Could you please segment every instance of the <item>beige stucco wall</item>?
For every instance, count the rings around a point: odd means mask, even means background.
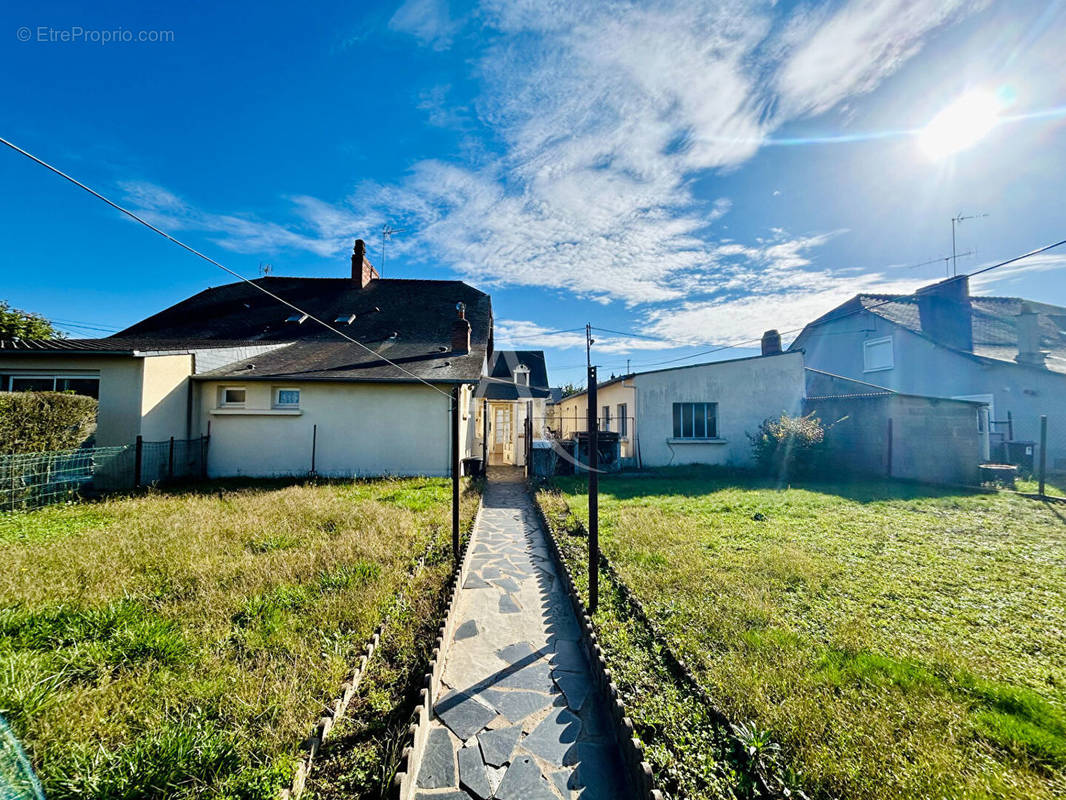
[[[96,436],[97,446],[111,446],[132,444],[140,431],[141,423],[141,403],[143,359],[127,356],[71,357],[61,356],[39,357],[0,357],[0,372],[35,372],[55,374],[100,375],[100,392]]]
[[[801,413],[805,392],[803,353],[794,352],[780,355],[714,363],[686,368],[639,374],[634,377],[638,402],[636,414],[639,421],[639,446],[642,463],[647,466],[658,466],[697,463],[747,466],[752,463],[750,442],[746,434],[755,432],[762,420],[785,413],[796,414]],[[673,438],[673,406],[674,402],[717,402],[718,442],[681,441]]]
[[[146,441],[163,441],[172,436],[179,439],[189,438],[188,417],[190,383],[189,378],[193,368],[193,358],[191,354],[152,356],[143,359],[142,387],[140,407],[141,421],[141,434]]]
[[[628,426],[627,435],[621,440],[621,457],[626,458],[636,457],[637,425],[639,421],[636,417],[636,391],[632,379],[625,379],[605,387],[600,387],[597,391],[597,417],[600,422],[600,429],[604,430],[603,406],[609,406],[611,415],[609,429],[619,433],[618,416],[618,406],[624,403],[627,407]],[[565,398],[559,405],[557,424],[562,428],[562,438],[569,438],[574,432],[587,430],[587,393]]]
[[[211,477],[246,475],[258,477],[307,474],[311,467],[313,425],[318,425],[315,471],[324,476],[383,475],[448,475],[450,463],[450,386],[438,386],[445,395],[419,384],[317,382],[301,384],[300,414],[270,414],[274,388],[292,384],[260,382],[197,382],[197,415],[201,431],[211,422],[208,470]],[[227,414],[217,412],[219,388],[223,386],[244,386],[248,392],[244,412],[267,412]],[[469,419],[461,422],[461,443],[468,440]]]

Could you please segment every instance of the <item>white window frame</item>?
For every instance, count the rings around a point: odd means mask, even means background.
[[[221,386],[219,392],[219,407],[224,408],[242,408],[246,407],[247,399],[247,387],[240,385],[231,385],[227,386]],[[239,402],[231,402],[227,401],[227,392],[232,391],[243,391],[245,399]]]
[[[602,406],[603,431],[610,431],[611,419],[610,404]]]
[[[671,407],[671,429],[673,436],[668,440],[672,442],[701,441],[720,441],[718,401],[679,401],[673,403]],[[695,436],[695,406],[703,406],[704,430],[704,436]],[[713,435],[707,435],[711,432],[706,430],[707,413],[708,407],[713,407],[713,416],[714,428]],[[681,406],[680,412],[681,416],[679,429],[674,430],[674,414],[676,406]],[[689,436],[684,433],[685,425],[684,416],[688,409],[692,432]]]
[[[22,372],[20,373],[7,373],[2,377],[6,379],[0,387],[0,391],[14,391],[13,382],[17,379],[49,379],[53,382],[51,391],[60,391],[56,388],[59,380],[73,379],[78,380],[95,380],[97,384],[97,393],[99,394],[100,375],[77,373],[66,374],[51,372]]]
[[[276,409],[296,409],[300,408],[300,404],[302,397],[302,393],[300,387],[290,386],[280,386],[272,388],[272,407]],[[284,391],[295,391],[297,394],[297,401],[294,403],[284,403],[280,402],[280,393]]]
[[[628,409],[626,403],[619,403],[616,407],[616,411],[618,422],[618,431],[620,438],[624,439],[628,438]]]
[[[514,368],[514,379],[515,385],[528,387],[530,384],[530,370],[525,364],[520,364]]]
[[[894,345],[892,336],[889,336],[872,339],[868,339],[863,342],[864,373],[887,371],[894,368]],[[888,346],[889,359],[887,365],[870,367],[871,360],[870,355],[872,347],[887,344]]]

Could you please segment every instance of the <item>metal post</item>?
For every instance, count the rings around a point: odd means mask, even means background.
[[[482,464],[483,472],[487,475],[488,461],[488,445],[490,421],[489,418],[489,405],[487,399],[483,399],[483,404],[482,434],[483,442],[483,455]]]
[[[169,440],[168,465],[168,480],[172,480],[174,477],[174,461],[175,439],[172,435]]]
[[[137,434],[135,444],[134,487],[139,488],[142,482],[143,452],[143,437]]]
[[[200,444],[200,475],[201,479],[206,479],[207,475],[207,465],[206,458],[208,437],[202,434]]]
[[[1012,412],[1008,410],[1007,413],[1008,435],[1008,441],[1014,441],[1014,432],[1013,423]]]
[[[1044,498],[1045,495],[1046,461],[1047,429],[1047,415],[1041,415],[1040,420],[1040,445],[1039,468],[1039,495]]]
[[[317,424],[313,424],[313,431],[312,446],[311,463],[310,476],[316,476],[317,437]]]
[[[596,414],[597,404],[597,378],[595,366],[588,366],[588,437],[589,457],[588,462],[589,522],[588,529],[589,541],[588,545],[589,567],[589,611],[594,614],[598,605],[598,576],[599,554],[598,529],[598,422]]]
[[[887,473],[888,477],[891,477],[893,473],[893,418],[888,418],[887,439]]]
[[[460,499],[460,388],[458,385],[453,388],[451,406],[451,466],[452,488],[452,539],[453,559],[458,563],[459,555]]]

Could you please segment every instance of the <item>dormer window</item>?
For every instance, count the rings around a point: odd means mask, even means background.
[[[517,386],[529,386],[529,369],[527,366],[520,364],[514,369],[514,381]]]

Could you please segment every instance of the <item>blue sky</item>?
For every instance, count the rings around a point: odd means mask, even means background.
[[[911,266],[950,254],[952,215],[989,214],[959,227],[960,271],[969,271],[1065,237],[1066,79],[1061,44],[1066,25],[1064,2],[854,0],[826,3],[654,3],[409,0],[401,4],[267,3],[166,4],[6,3],[0,13],[2,135],[126,204],[244,275],[255,276],[265,262],[281,275],[346,275],[352,240],[361,235],[379,264],[381,224],[406,229],[389,244],[386,277],[462,278],[492,294],[500,346],[546,349],[553,383],[583,382],[583,334],[544,334],[591,324],[647,338],[597,331],[596,359],[603,374],[658,364],[757,336],[768,326],[790,331],[859,291],[908,291],[944,275],[943,263]],[[54,318],[115,330],[228,277],[6,149],[0,155],[1,299]],[[928,158],[916,133],[959,96],[996,96],[1003,120],[972,147],[946,157]],[[1020,295],[1066,305],[1066,252],[1056,252],[981,280],[975,292]],[[82,39],[160,31],[168,41],[60,41],[80,29]],[[714,358],[751,354],[737,347]]]

